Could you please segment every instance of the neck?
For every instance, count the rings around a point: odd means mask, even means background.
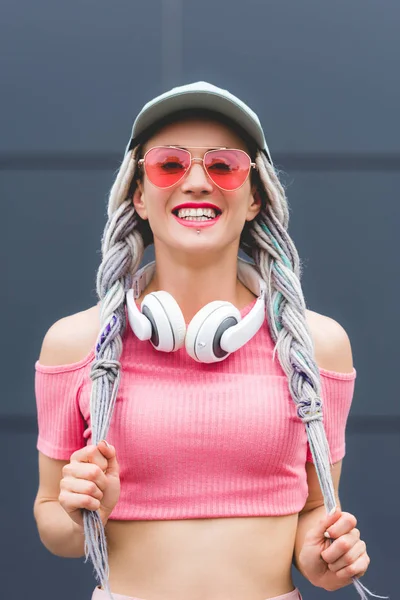
[[[147,293],[162,290],[171,294],[177,302],[187,324],[201,308],[210,302],[217,300],[229,301],[240,310],[252,302],[256,296],[237,279],[237,250],[233,252],[220,253],[216,256],[210,256],[206,253],[190,256],[185,255],[173,256],[164,250],[159,252],[155,246],[155,260],[156,264],[155,273],[150,283],[137,300],[139,304]]]

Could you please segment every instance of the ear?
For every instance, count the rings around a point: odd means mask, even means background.
[[[137,184],[132,198],[132,202],[138,215],[143,219],[146,220],[148,219],[146,207],[144,197],[144,192],[143,183],[141,180],[137,180],[136,183]]]
[[[260,211],[262,206],[262,202],[261,197],[258,190],[256,186],[253,185],[251,195],[250,197],[252,201],[248,208],[247,216],[246,217],[246,221],[251,221],[258,215]]]

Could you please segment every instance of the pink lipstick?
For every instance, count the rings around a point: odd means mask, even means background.
[[[221,209],[215,205],[210,203],[190,202],[186,203],[183,203],[175,207],[172,212],[175,219],[182,225],[188,227],[197,228],[197,229],[211,226],[215,224],[219,219],[222,213]],[[205,208],[203,209],[209,208],[215,211],[216,215],[214,218],[208,218],[207,220],[201,221],[187,217],[183,218],[179,218],[178,215],[179,210],[186,208],[196,208],[194,209]]]

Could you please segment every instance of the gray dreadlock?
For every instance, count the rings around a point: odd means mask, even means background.
[[[297,415],[304,422],[327,513],[337,507],[331,472],[332,461],[323,423],[320,373],[314,358],[313,342],[306,320],[306,307],[300,282],[301,266],[296,248],[288,233],[289,211],[284,189],[273,166],[269,162],[263,152],[257,151],[256,156],[259,192],[264,201],[261,211],[254,220],[246,224],[245,235],[241,241],[241,248],[253,258],[256,267],[267,285],[267,319],[273,341],[280,363],[287,376],[290,393],[297,407]],[[102,239],[102,261],[97,274],[97,293],[101,302],[100,317],[100,332],[90,373],[92,384],[90,403],[92,430],[92,442],[94,446],[107,437],[121,375],[122,337],[126,328],[125,295],[132,285],[132,279],[142,260],[145,243],[140,229],[142,225],[132,203],[132,188],[135,178],[140,145],[126,154],[110,192],[108,207],[108,219]],[[96,576],[111,599],[113,598],[108,581],[109,572],[107,546],[104,528],[98,512],[84,509],[85,557],[91,559]],[[353,582],[362,600],[368,600],[364,591],[379,599],[353,576]]]

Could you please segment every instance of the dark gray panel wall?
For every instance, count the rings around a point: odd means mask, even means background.
[[[308,307],[338,320],[350,334],[358,377],[347,433],[347,451],[340,488],[343,508],[355,514],[372,563],[362,582],[375,592],[396,598],[399,522],[397,501],[399,489],[400,419],[396,380],[399,336],[398,197],[400,166],[398,44],[399,5],[393,1],[356,0],[349,2],[292,1],[164,0],[105,2],[101,0],[55,4],[46,0],[2,3],[0,26],[0,62],[2,86],[0,120],[0,191],[4,219],[0,244],[3,259],[2,330],[5,336],[2,404],[0,408],[0,451],[3,458],[3,483],[0,494],[3,579],[6,597],[52,599],[89,598],[94,584],[91,567],[82,560],[64,560],[49,554],[39,542],[31,509],[37,488],[36,416],[33,389],[34,365],[44,333],[55,320],[96,303],[95,275],[100,259],[100,240],[106,217],[107,194],[121,160],[135,114],[147,100],[171,86],[204,79],[225,87],[248,102],[260,114],[275,162],[282,169],[291,208],[290,230],[304,264],[303,287]],[[294,581],[309,600],[328,597],[328,593],[313,588],[294,570]],[[356,599],[357,592],[351,586],[336,593],[336,598]]]
[[[393,124],[397,118],[400,82],[395,74],[398,69],[398,4],[393,0],[382,3],[372,0],[340,0],[332,3],[316,0],[295,3],[291,0],[235,2],[229,4],[224,0],[205,0],[186,3],[183,32],[184,46],[182,78],[194,80],[207,78],[230,90],[238,90],[260,116],[273,152],[399,152],[400,141]]]
[[[56,3],[46,0],[36,2],[7,0],[4,5],[0,22],[0,65],[2,69],[2,110],[0,116],[0,152],[44,151],[51,152],[121,150],[122,139],[128,141],[132,117],[148,99],[159,92],[162,75],[162,38],[161,34],[162,0],[148,0],[142,3],[124,0],[111,4],[103,0],[91,0]]]

